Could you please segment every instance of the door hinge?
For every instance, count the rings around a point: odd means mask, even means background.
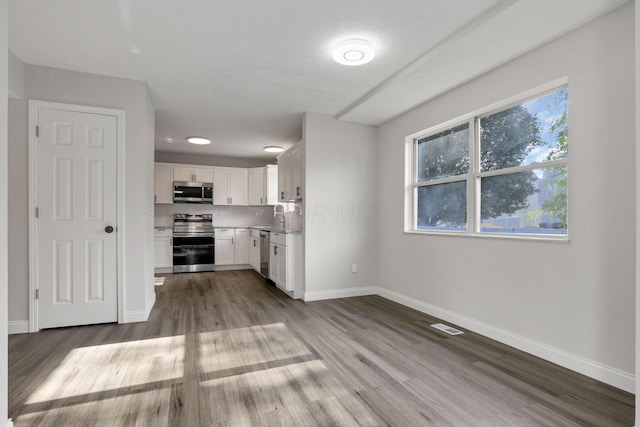
[[[35,292],[35,299],[38,300],[39,300],[39,289],[36,289]]]
[[[37,126],[35,127],[36,137],[39,137],[39,126]]]
[[[38,218],[39,218],[39,207],[36,207],[35,210],[35,217]]]

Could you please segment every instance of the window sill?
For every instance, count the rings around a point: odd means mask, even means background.
[[[472,238],[502,240],[536,241],[546,242],[563,243],[569,243],[570,241],[569,236],[537,235],[516,234],[512,235],[506,234],[486,234],[462,232],[438,231],[404,230],[404,234],[438,236]]]

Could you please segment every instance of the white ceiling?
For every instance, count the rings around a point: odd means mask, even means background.
[[[147,81],[156,109],[156,150],[251,158],[274,158],[261,149],[267,145],[290,146],[301,138],[302,114],[307,111],[329,114],[346,121],[378,125],[395,116],[630,1],[625,0],[170,0],[10,0],[9,39],[10,49],[25,63]],[[339,41],[355,37],[368,39],[376,49],[376,59],[361,67],[346,67],[333,62],[330,51]],[[214,140],[210,146],[194,146],[184,141],[190,135],[206,136]]]

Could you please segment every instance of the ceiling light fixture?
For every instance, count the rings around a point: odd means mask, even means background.
[[[212,142],[208,139],[203,137],[188,137],[187,140],[190,143],[200,145],[206,145],[211,143]]]
[[[279,146],[265,146],[264,149],[264,151],[274,153],[279,153],[284,151],[284,148]]]
[[[335,61],[343,65],[352,66],[356,66],[365,64],[371,61],[375,55],[375,51],[369,42],[361,39],[349,39],[338,44],[333,53],[333,57]]]

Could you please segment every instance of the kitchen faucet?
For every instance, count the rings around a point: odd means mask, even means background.
[[[284,223],[285,221],[284,210],[284,206],[282,205],[274,205],[274,218],[278,216],[278,215],[282,218],[277,221]]]

